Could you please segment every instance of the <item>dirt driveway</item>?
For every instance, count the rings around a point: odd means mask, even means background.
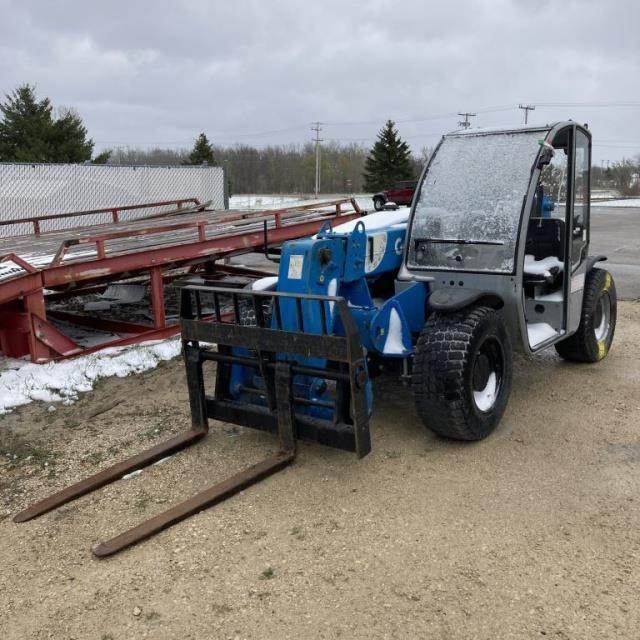
[[[492,437],[478,444],[453,444],[433,437],[417,422],[409,392],[390,378],[377,379],[372,454],[359,462],[349,453],[303,444],[296,464],[284,472],[118,556],[100,562],[91,556],[89,547],[275,450],[269,435],[217,424],[208,440],[170,460],[29,523],[17,525],[7,516],[31,501],[184,428],[188,423],[187,398],[179,360],[137,377],[107,380],[74,405],[51,410],[37,403],[0,419],[0,637],[4,639],[65,639],[354,638],[502,639],[548,637],[558,639],[637,638],[640,632],[640,303],[620,304],[618,333],[610,358],[595,366],[565,365],[551,353],[517,365],[514,390],[505,419]]]

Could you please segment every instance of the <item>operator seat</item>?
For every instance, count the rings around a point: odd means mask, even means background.
[[[565,220],[550,217],[550,213],[554,208],[553,200],[548,196],[544,195],[543,185],[539,185],[536,192],[532,209],[532,216],[529,221],[525,246],[524,285],[534,286],[539,285],[547,285],[552,289],[560,286],[564,268],[565,246]]]

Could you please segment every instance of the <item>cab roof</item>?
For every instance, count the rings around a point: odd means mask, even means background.
[[[530,125],[515,127],[481,127],[457,130],[444,134],[444,137],[451,137],[474,136],[510,133],[533,132],[538,131],[545,132],[576,124],[587,129],[586,125],[580,125],[574,121],[570,120],[565,121],[559,121],[551,123],[535,125]]]

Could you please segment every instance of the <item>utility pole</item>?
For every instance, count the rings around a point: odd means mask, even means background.
[[[319,137],[322,130],[322,124],[320,121],[312,123],[311,130],[316,132],[316,136],[312,140],[315,144],[315,157],[316,161],[315,170],[315,197],[318,198],[320,189],[320,181],[321,177],[320,166],[321,168],[320,159],[321,148],[320,143],[324,140]]]
[[[522,110],[524,110],[524,124],[527,125],[528,123],[528,112],[531,111],[535,110],[535,105],[527,105],[519,104],[518,108]]]
[[[478,114],[473,113],[465,112],[456,114],[464,118],[464,120],[458,123],[462,128],[466,130],[467,129],[471,126],[471,123],[469,119],[470,117],[474,117]]]

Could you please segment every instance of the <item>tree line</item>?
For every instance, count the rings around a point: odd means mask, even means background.
[[[193,162],[191,152],[187,149],[150,149],[128,148],[113,150],[109,164],[142,164],[146,165],[167,164],[199,164],[204,163],[225,167],[232,193],[308,193],[313,191],[315,176],[315,147],[310,143],[301,145],[270,145],[258,148],[250,145],[242,145],[227,147],[211,144],[211,158]],[[323,193],[357,192],[362,190],[364,162],[368,151],[359,145],[340,145],[336,143],[325,143],[321,151],[321,184]]]
[[[248,145],[225,147],[210,143],[205,133],[200,133],[192,150],[155,148],[147,150],[132,148],[114,150],[108,163],[116,164],[208,164],[222,166],[226,169],[232,193],[309,193],[314,185],[315,175],[315,147],[313,143],[298,145],[270,145],[259,148]],[[423,148],[420,157],[413,156],[408,145],[401,140],[393,122],[388,121],[371,150],[356,143],[345,144],[330,141],[321,146],[321,190],[325,193],[342,193],[376,191],[392,185],[396,181],[417,178],[431,149]]]
[[[199,165],[204,162],[225,167],[231,193],[264,193],[303,194],[312,192],[315,179],[315,147],[313,143],[257,147],[250,145],[221,146],[209,141],[205,133],[198,134],[191,149],[141,148],[115,148],[93,155],[94,144],[79,114],[72,108],[54,108],[49,98],[38,98],[34,87],[24,83],[0,101],[0,162],[52,162],[141,165]],[[417,179],[433,149],[424,147],[416,154],[400,136],[394,123],[388,120],[380,131],[372,148],[354,143],[324,142],[321,149],[321,192],[326,193],[374,192],[385,188],[400,180]],[[605,168],[594,166],[592,173],[592,188],[617,190],[623,196],[640,195],[640,154],[635,160],[624,159]]]

